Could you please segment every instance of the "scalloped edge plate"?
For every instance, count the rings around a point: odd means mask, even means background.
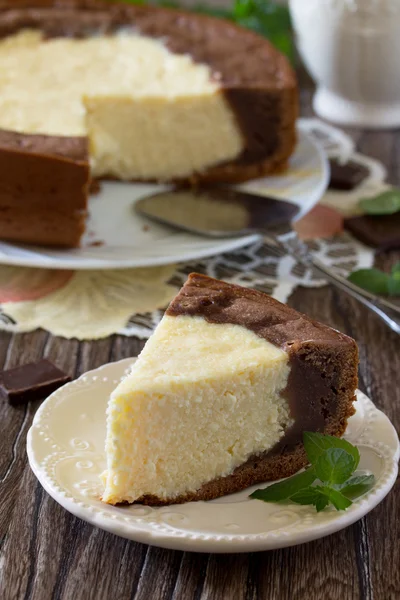
[[[357,391],[357,413],[351,418],[345,437],[359,446],[361,455],[360,469],[374,473],[377,479],[375,487],[343,513],[328,509],[318,514],[313,507],[295,505],[269,504],[247,498],[258,486],[209,502],[196,502],[158,508],[136,505],[117,507],[104,504],[99,500],[102,490],[99,475],[105,467],[104,443],[106,422],[105,415],[109,394],[127,373],[134,359],[130,358],[114,363],[110,363],[87,373],[53,393],[41,406],[35,416],[28,435],[27,448],[30,466],[43,487],[57,502],[72,514],[94,525],[119,536],[139,542],[176,550],[203,552],[226,553],[249,552],[281,548],[296,545],[329,535],[350,525],[372,510],[389,492],[398,476],[399,440],[391,421],[362,393]]]
[[[103,182],[100,193],[89,199],[90,216],[81,248],[63,250],[0,242],[0,264],[59,269],[109,269],[154,266],[209,257],[250,245],[259,239],[258,235],[218,240],[179,231],[150,221],[135,213],[133,208],[136,201],[145,196],[163,190],[166,186],[148,184],[113,182]],[[290,167],[284,174],[250,181],[237,187],[244,190],[262,195],[271,195],[292,201],[301,207],[298,219],[308,213],[325,193],[329,182],[329,166],[324,152],[306,130],[306,126],[301,121],[297,124],[299,136],[297,148],[290,160]]]

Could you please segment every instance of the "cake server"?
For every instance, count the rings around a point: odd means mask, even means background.
[[[395,333],[400,334],[400,307],[357,286],[338,274],[312,255],[305,243],[300,240],[292,227],[292,223],[300,211],[300,207],[293,203],[276,198],[246,193],[235,189],[218,187],[207,187],[199,189],[185,188],[172,189],[142,198],[135,205],[136,212],[156,222],[206,237],[217,238],[238,237],[256,233],[261,234],[268,245],[283,249],[300,263],[308,268],[312,268],[325,279],[338,288],[345,292],[378,315]]]

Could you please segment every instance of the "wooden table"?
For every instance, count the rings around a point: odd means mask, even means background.
[[[37,481],[28,465],[25,447],[27,433],[38,405],[34,403],[18,409],[0,403],[0,465],[1,489],[0,508],[1,571],[0,596],[3,600],[93,599],[178,600],[251,600],[255,599],[320,600],[389,600],[400,599],[400,485],[368,516],[345,530],[319,541],[284,550],[240,555],[203,555],[164,550],[127,541],[95,528],[72,516],[50,498]],[[292,306],[353,336],[360,347],[360,386],[400,429],[400,339],[373,315],[340,292],[327,287],[319,290],[298,289],[289,301]],[[32,334],[18,335],[0,334],[0,367],[9,368],[46,356],[75,377],[102,364],[138,354],[144,344],[136,339],[115,336],[102,341],[82,343],[56,338],[41,330]],[[351,134],[361,152],[382,160],[389,169],[391,182],[400,184],[400,132],[368,132],[354,129]],[[311,84],[305,77],[301,95],[302,113],[311,116]],[[388,265],[400,257],[393,254],[379,258],[379,263]]]

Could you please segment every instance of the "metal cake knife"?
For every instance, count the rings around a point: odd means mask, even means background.
[[[256,233],[261,234],[269,245],[283,249],[303,265],[313,269],[325,279],[357,300],[376,314],[396,333],[400,335],[400,307],[387,300],[376,296],[349,282],[312,255],[305,243],[300,240],[291,225],[300,210],[299,206],[293,203],[275,198],[250,194],[229,188],[215,187],[207,187],[200,189],[182,188],[174,189],[144,197],[135,204],[135,209],[138,214],[163,224],[210,238],[223,238],[245,236]]]

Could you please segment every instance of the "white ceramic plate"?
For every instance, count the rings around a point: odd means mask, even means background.
[[[212,256],[248,245],[257,239],[258,235],[220,240],[214,240],[187,233],[180,233],[170,228],[156,224],[138,216],[133,209],[134,203],[142,197],[165,188],[156,185],[107,182],[102,184],[102,190],[99,195],[91,197],[89,205],[90,217],[82,247],[78,249],[60,250],[0,242],[0,263],[35,267],[65,269],[108,269],[162,265]],[[292,200],[301,207],[300,217],[307,213],[320,199],[326,190],[329,179],[329,170],[325,156],[316,144],[300,129],[298,146],[291,160],[290,168],[284,175],[254,180],[239,187],[247,190]],[[100,246],[94,246],[92,242],[102,242]]]
[[[44,402],[36,414],[27,442],[29,462],[38,479],[50,495],[68,511],[94,525],[119,536],[140,542],[167,548],[191,551],[232,553],[266,550],[295,545],[331,534],[355,522],[375,507],[386,495],[394,484],[397,475],[399,454],[399,440],[391,423],[364,394],[358,392],[357,413],[350,420],[346,438],[359,446],[361,454],[360,469],[373,472],[377,480],[374,489],[357,501],[345,513],[327,509],[319,514],[309,506],[269,504],[247,498],[259,486],[210,502],[196,502],[158,508],[154,508],[138,505],[115,507],[102,503],[99,498],[102,492],[99,476],[106,466],[104,447],[106,427],[105,413],[109,394],[124,376],[134,359],[126,359],[120,362],[108,364],[59,389]]]

